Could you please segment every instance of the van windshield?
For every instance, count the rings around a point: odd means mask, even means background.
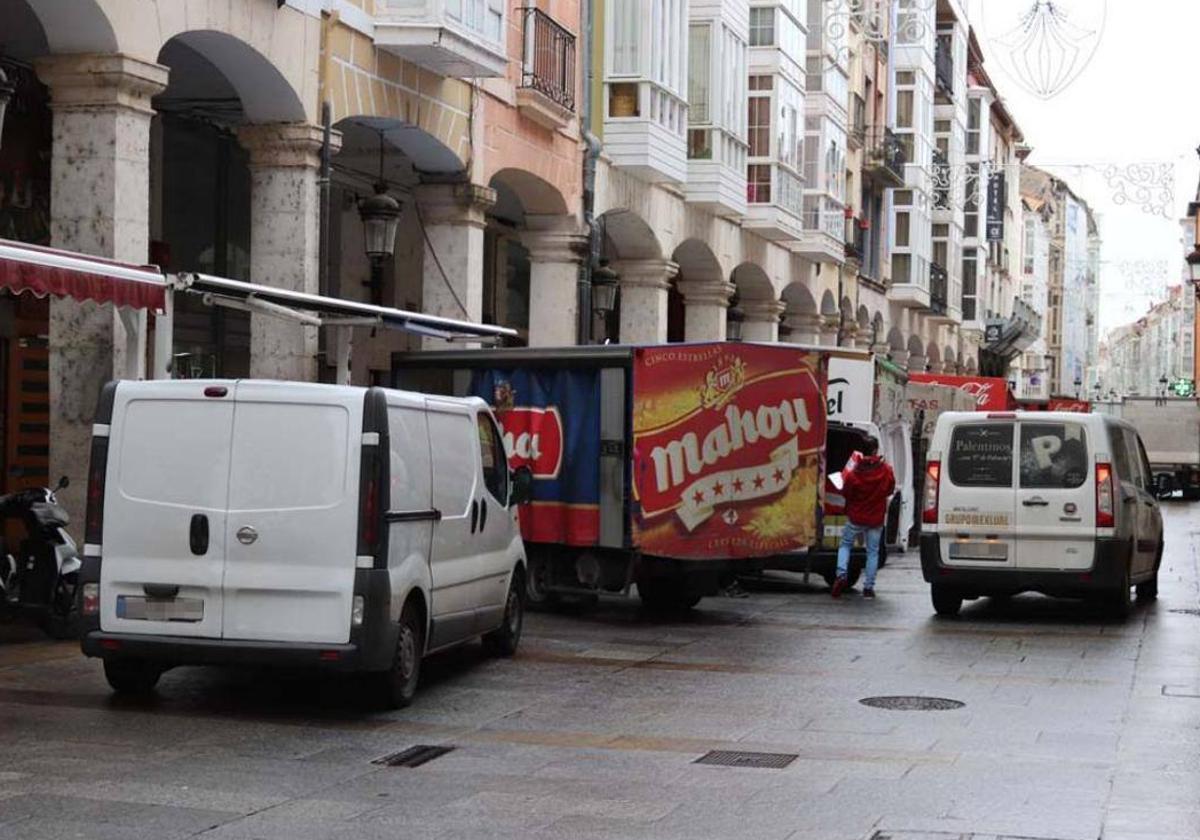
[[[952,484],[963,487],[1008,487],[1012,486],[1013,464],[1013,437],[1014,427],[1012,423],[972,424],[955,427],[951,438],[949,460],[949,476]]]
[[[1088,451],[1084,427],[1075,424],[1053,423],[1021,423],[1021,488],[1073,489],[1082,486],[1088,475]]]

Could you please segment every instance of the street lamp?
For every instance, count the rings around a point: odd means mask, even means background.
[[[364,227],[365,250],[370,263],[370,279],[363,284],[371,289],[372,303],[382,305],[383,268],[385,261],[393,254],[395,240],[401,209],[401,204],[387,193],[387,184],[381,181],[374,186],[374,195],[359,202],[358,211]]]
[[[0,145],[2,145],[3,131],[6,109],[15,91],[15,84],[9,80],[7,75],[4,70],[0,67]]]
[[[607,260],[601,259],[592,270],[590,291],[593,323],[598,319],[604,328],[603,340],[607,340],[609,332],[609,319],[616,307],[616,302],[619,285],[618,274],[609,267]]]
[[[1159,395],[1156,404],[1161,405],[1166,405],[1167,399],[1167,391],[1168,381],[1167,377],[1164,375],[1158,379],[1159,387]]]
[[[1082,379],[1079,375],[1075,377],[1074,384],[1076,392],[1076,399],[1079,399],[1081,395]]]

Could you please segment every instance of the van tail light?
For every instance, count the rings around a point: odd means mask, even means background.
[[[1096,528],[1110,528],[1115,527],[1115,506],[1113,474],[1111,465],[1107,463],[1098,463],[1096,467]]]
[[[379,488],[379,446],[362,446],[359,502],[360,500],[357,556],[377,558],[379,550],[380,522],[381,518]]]
[[[941,470],[940,461],[931,461],[927,463],[924,493],[924,500],[922,518],[923,523],[930,524],[937,524],[939,511],[940,474]]]
[[[94,582],[84,583],[81,593],[80,613],[85,616],[94,616],[99,614],[99,584]]]
[[[85,525],[85,545],[102,546],[104,502],[109,440],[107,436],[94,436],[92,442],[87,489]]]

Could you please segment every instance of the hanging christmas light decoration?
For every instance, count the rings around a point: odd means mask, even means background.
[[[1017,24],[990,40],[1001,69],[1028,93],[1043,99],[1049,99],[1062,92],[1082,74],[1095,54],[1103,34],[1107,5],[1106,0],[1084,0],[1072,4],[1059,0],[1036,0],[1019,18]]]

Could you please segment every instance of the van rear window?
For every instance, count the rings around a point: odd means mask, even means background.
[[[1013,439],[1014,427],[1012,423],[962,425],[954,429],[951,439],[949,459],[949,477],[952,484],[964,487],[1011,487],[1013,471]]]
[[[1081,486],[1087,478],[1089,470],[1086,436],[1082,426],[1075,424],[1053,423],[1027,423],[1021,423],[1021,450],[1020,471],[1022,488],[1073,489]]]

